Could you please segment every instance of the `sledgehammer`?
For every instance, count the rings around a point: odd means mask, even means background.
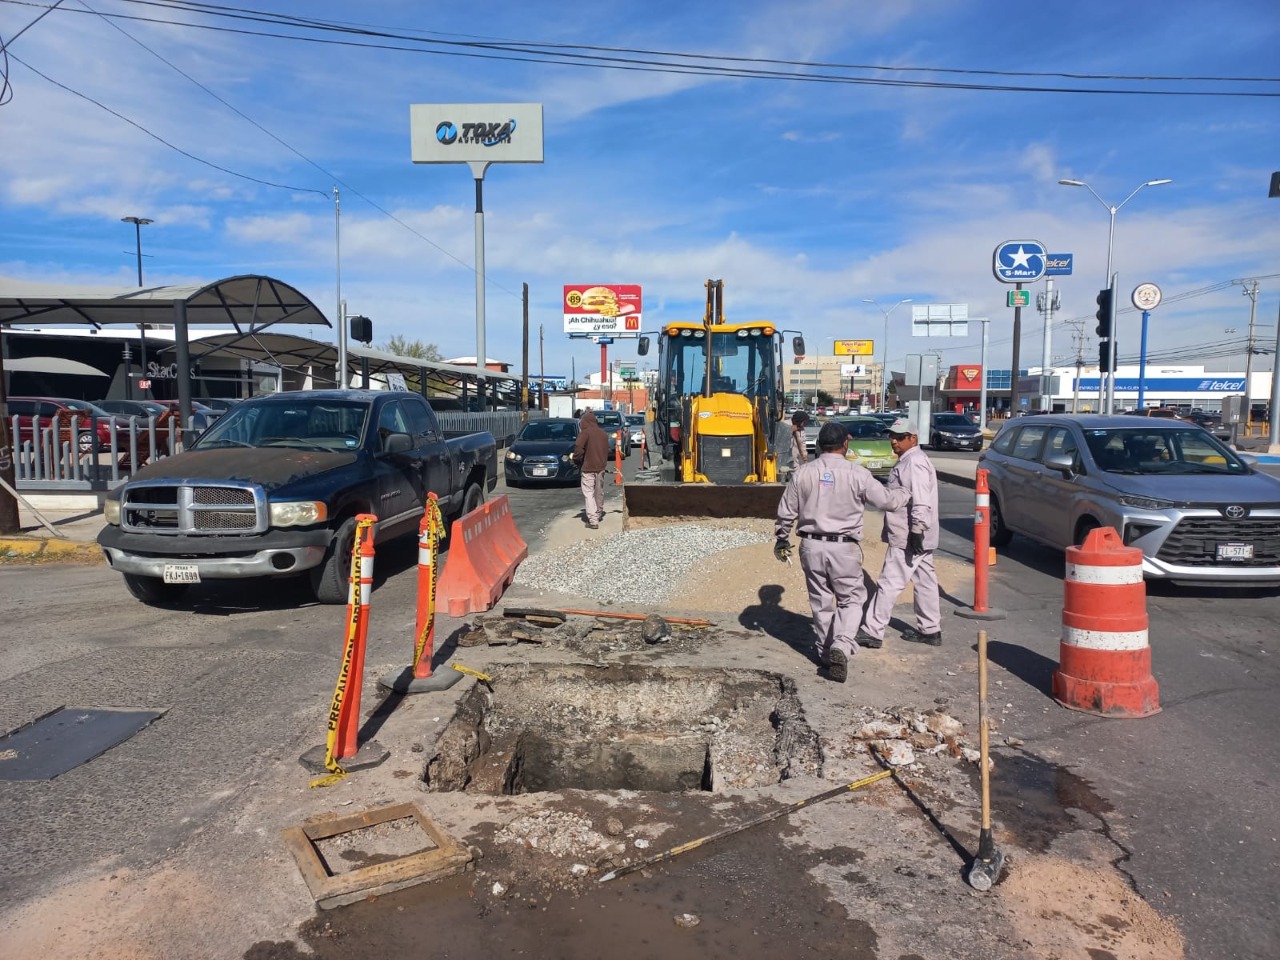
[[[989,743],[989,730],[987,696],[987,633],[983,630],[978,632],[979,678],[979,708],[981,787],[981,827],[978,851],[968,870],[967,881],[976,890],[983,892],[989,891],[998,878],[1004,863],[1004,854],[995,849],[991,826]]]

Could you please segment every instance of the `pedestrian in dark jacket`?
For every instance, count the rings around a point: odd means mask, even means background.
[[[573,461],[579,466],[581,477],[581,488],[585,503],[585,518],[589,528],[597,529],[604,516],[604,473],[608,458],[609,440],[590,409],[581,415],[579,432],[573,455]]]

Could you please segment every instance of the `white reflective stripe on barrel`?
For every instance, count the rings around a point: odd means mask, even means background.
[[[989,507],[989,494],[985,493],[978,493],[976,496],[976,504],[978,508]]]
[[[1071,627],[1063,624],[1062,642],[1077,647],[1095,650],[1113,651],[1142,649],[1148,647],[1148,631],[1108,631]]]
[[[1087,584],[1118,585],[1141,583],[1143,579],[1142,565],[1138,564],[1122,566],[1109,566],[1087,565],[1068,562],[1066,566],[1066,580]]]
[[[371,556],[362,558],[362,566],[360,588],[361,605],[368,604],[371,597],[374,569],[374,558]]]

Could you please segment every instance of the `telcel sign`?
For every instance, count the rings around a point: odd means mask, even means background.
[[[506,162],[543,163],[543,109],[540,103],[493,103],[487,104],[410,104],[412,163]]]

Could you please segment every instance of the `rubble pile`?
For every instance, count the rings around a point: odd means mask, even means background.
[[[850,738],[852,742],[868,744],[886,763],[894,767],[912,767],[918,765],[917,756],[947,756],[976,764],[981,760],[974,736],[974,744],[969,743],[964,725],[940,706],[923,711],[910,707],[894,707],[883,710],[867,707],[862,708],[862,723]],[[990,732],[996,733],[996,722],[990,721]]]

